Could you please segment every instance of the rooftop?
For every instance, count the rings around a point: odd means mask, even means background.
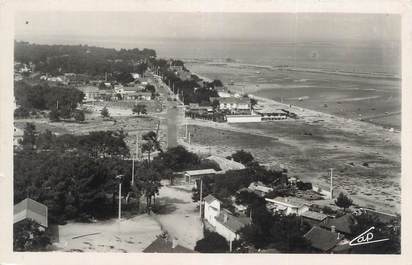
[[[246,167],[242,164],[235,161],[224,158],[223,157],[215,156],[212,156],[214,155],[208,157],[205,159],[210,160],[216,162],[219,166],[221,168],[222,172],[225,172],[229,170],[240,170],[245,168]]]
[[[209,204],[216,200],[216,201],[220,201],[218,199],[213,196],[213,195],[210,194],[203,199]]]
[[[340,217],[334,218],[328,218],[324,220],[325,221],[320,224],[321,227],[331,229],[332,226],[335,226],[336,231],[338,231],[347,234],[352,234],[351,225],[355,224],[356,220],[351,214],[347,214]]]
[[[14,222],[12,223],[16,223],[21,221],[25,219],[30,219],[36,222],[44,227],[48,227],[48,210],[47,206],[29,198],[27,198],[22,201],[14,205]]]
[[[240,104],[250,104],[250,99],[247,97],[226,97],[222,98],[221,97],[217,98],[213,98],[213,100],[210,100],[213,102],[214,99],[218,100],[220,104],[235,104],[233,103]]]
[[[310,243],[313,248],[318,249],[324,251],[328,251],[334,248],[343,238],[343,236],[341,236],[337,233],[326,230],[321,228],[317,226],[313,226],[312,229],[307,232],[304,236]]]
[[[212,174],[216,174],[217,172],[213,169],[202,169],[198,170],[191,170],[185,171],[185,173],[191,176],[203,175]]]
[[[304,217],[315,220],[320,221],[322,221],[328,217],[328,216],[322,213],[311,211],[307,211],[303,213],[302,212],[301,216]]]
[[[311,203],[303,199],[295,197],[290,196],[288,197],[277,197],[273,199],[265,199],[268,201],[281,204],[290,207],[298,207],[309,206]]]
[[[159,237],[151,243],[148,247],[143,250],[144,253],[196,253],[196,251],[190,249],[177,244],[174,247],[173,242],[173,240],[170,240],[161,236],[157,236]]]
[[[99,88],[94,86],[80,86],[82,87],[78,87],[78,89],[85,93],[98,92],[99,92]]]
[[[245,226],[251,224],[251,219],[247,217],[238,217],[231,215],[227,210],[226,212],[224,208],[220,213],[215,219],[216,219],[216,221],[220,223],[231,231],[235,233]],[[226,222],[225,220],[225,215],[227,218]]]

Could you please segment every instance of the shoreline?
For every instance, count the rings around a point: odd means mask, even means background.
[[[390,72],[374,72],[354,71],[350,71],[342,69],[338,69],[332,70],[327,68],[321,67],[312,67],[284,65],[264,65],[248,63],[244,63],[236,61],[232,62],[228,62],[222,61],[223,59],[218,60],[214,59],[183,59],[185,63],[194,64],[202,64],[216,66],[225,66],[235,68],[252,68],[266,70],[272,70],[296,72],[313,73],[329,75],[350,76],[362,78],[374,78],[386,80],[393,80],[398,81],[402,80],[401,75],[396,73]]]

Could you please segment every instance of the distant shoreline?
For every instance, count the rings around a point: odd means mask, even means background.
[[[227,62],[218,60],[204,59],[186,59],[184,63],[202,63],[208,65],[222,66],[226,66],[236,68],[243,68],[243,67],[260,69],[299,72],[314,73],[335,75],[348,76],[358,77],[363,78],[375,78],[380,79],[400,81],[402,77],[394,73],[380,72],[369,72],[337,70],[333,70],[325,68],[301,67],[296,67],[288,65],[274,65],[276,66],[266,65],[252,64],[236,62]]]

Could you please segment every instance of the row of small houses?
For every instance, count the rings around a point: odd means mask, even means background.
[[[311,203],[294,197],[279,197],[272,199],[266,199],[268,203],[266,206],[274,212],[279,211],[285,215],[294,214],[301,217],[302,223],[310,224],[311,228],[304,236],[310,244],[314,252],[325,253],[347,253],[350,249],[349,242],[356,236],[351,229],[352,225],[356,224],[356,220],[353,214],[348,214],[338,217],[329,216],[323,213],[310,210]],[[239,231],[244,227],[252,223],[252,219],[243,215],[236,216],[228,210],[221,207],[221,202],[212,195],[208,195],[204,200],[204,220],[206,227],[216,232],[221,235],[231,244],[234,240],[238,240],[240,237]],[[372,215],[382,222],[389,224],[396,216],[391,214],[383,213],[368,209],[362,209],[363,212]]]
[[[95,86],[82,86],[77,88],[85,94],[84,102],[90,102],[102,100],[148,100],[153,100],[153,93],[144,91],[144,88],[140,87],[135,87],[115,86],[114,89],[100,89]]]
[[[303,236],[310,242],[311,246],[315,252],[330,253],[343,253],[349,251],[350,247],[348,242],[356,236],[352,234],[351,227],[357,222],[353,214],[348,214],[338,217],[326,214],[321,211],[315,209],[320,207],[315,202],[297,197],[289,196],[287,197],[265,198],[267,209],[274,214],[279,213],[285,215],[289,215],[293,214],[299,216],[303,222],[311,226],[311,229]],[[238,205],[234,203],[235,214],[221,207],[221,202],[214,195],[209,195],[204,198],[204,219],[205,227],[222,235],[230,244],[235,240],[240,239],[239,231],[245,226],[251,224],[252,221],[250,217],[245,216],[247,207],[244,205]],[[177,185],[195,185],[196,181],[207,176],[215,176],[221,172],[210,169],[203,169],[201,170],[195,170],[185,171],[177,181]],[[264,197],[274,189],[259,182],[253,182],[246,188],[240,189],[238,192],[246,191],[255,193],[259,196]],[[384,223],[388,223],[397,216],[368,209],[360,209],[362,211],[375,216]],[[326,191],[321,190],[324,196],[330,199],[330,194]],[[313,187],[314,191],[319,192],[319,187]],[[229,171],[230,167],[225,169]],[[289,181],[293,181],[292,177]]]

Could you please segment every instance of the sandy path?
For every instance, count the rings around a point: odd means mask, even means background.
[[[203,237],[203,231],[199,216],[199,212],[196,203],[192,202],[191,196],[191,192],[189,192],[170,187],[165,186],[161,188],[157,203],[162,205],[160,212],[153,216],[160,224],[163,230],[165,230],[172,236],[177,238],[180,245],[193,249],[194,249],[196,242]]]
[[[142,252],[161,232],[160,226],[157,222],[147,215],[141,215],[128,219],[123,219],[119,224],[117,219],[95,223],[69,223],[58,227],[59,233],[59,242],[54,244],[59,251],[67,251],[104,252]],[[78,238],[75,237],[82,236]]]

